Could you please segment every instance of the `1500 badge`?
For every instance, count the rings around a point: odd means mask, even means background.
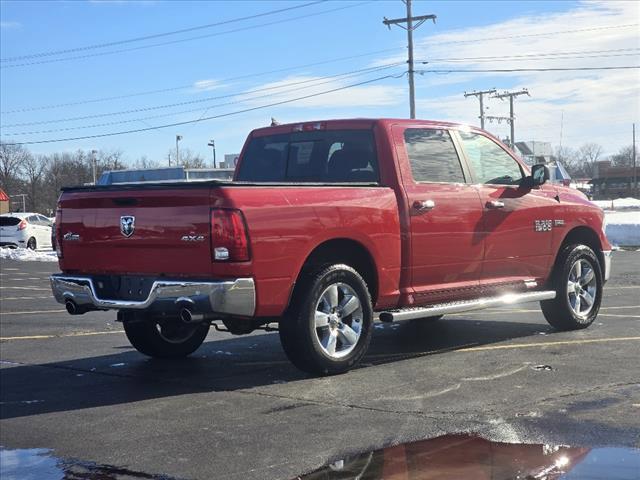
[[[552,220],[534,220],[534,229],[536,232],[540,232],[551,231],[552,229],[552,224],[553,226]]]

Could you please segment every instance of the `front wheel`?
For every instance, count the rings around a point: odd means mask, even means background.
[[[542,301],[541,305],[544,316],[550,325],[559,330],[573,330],[586,328],[595,320],[601,304],[603,283],[599,261],[591,248],[585,245],[576,244],[565,247],[561,252],[551,280],[552,286],[556,293],[555,299]]]
[[[364,279],[352,268],[343,264],[336,264],[312,273],[303,280],[297,289],[288,314],[281,320],[279,328],[281,342],[288,357],[297,368],[310,373],[328,375],[346,372],[357,364],[367,351],[372,331],[372,301]]]
[[[190,325],[185,323],[178,319],[167,320],[150,318],[146,320],[130,321],[124,321],[123,324],[126,335],[133,347],[141,353],[155,358],[177,358],[184,357],[192,353],[200,347],[208,333],[210,325],[206,323]]]

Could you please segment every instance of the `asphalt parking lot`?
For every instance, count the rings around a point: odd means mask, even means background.
[[[640,447],[640,252],[617,252],[613,259],[613,277],[607,285],[600,315],[590,329],[576,332],[556,332],[547,325],[536,303],[447,317],[440,322],[410,322],[376,326],[371,348],[359,369],[337,377],[315,378],[302,374],[287,362],[276,333],[257,333],[241,338],[213,331],[196,355],[178,362],[147,359],[131,348],[112,312],[95,312],[71,318],[51,297],[47,276],[58,268],[55,263],[2,261],[0,284],[0,445],[6,449],[50,448],[56,457],[112,466],[139,478],[227,479],[289,479],[349,454],[452,433],[471,432],[497,442],[563,445]]]

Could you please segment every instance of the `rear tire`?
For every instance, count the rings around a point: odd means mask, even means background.
[[[154,358],[179,358],[187,356],[199,348],[208,334],[210,325],[206,323],[193,325],[188,325],[176,319],[168,320],[158,320],[151,318],[147,320],[133,321],[124,321],[123,324],[126,335],[133,347],[141,353]]]
[[[330,375],[343,373],[354,367],[366,353],[371,338],[373,313],[371,297],[365,282],[358,272],[348,265],[336,264],[316,271],[305,277],[297,287],[288,314],[280,321],[279,332],[282,346],[290,361],[299,369],[312,374]]]
[[[27,249],[29,249],[35,251],[37,248],[37,242],[35,238],[34,237],[30,237],[27,242]]]
[[[541,301],[542,311],[548,323],[558,330],[573,330],[587,328],[596,318],[601,304],[603,283],[600,265],[596,255],[590,247],[580,244],[575,244],[565,247],[560,253],[551,280],[552,289],[556,291],[556,299]]]

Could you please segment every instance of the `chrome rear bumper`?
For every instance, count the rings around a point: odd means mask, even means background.
[[[54,297],[60,303],[64,304],[70,300],[82,309],[89,310],[114,309],[149,310],[169,311],[187,305],[195,312],[202,313],[214,313],[223,315],[248,317],[253,316],[255,309],[255,286],[252,278],[243,278],[215,281],[202,281],[198,282],[175,280],[158,280],[154,282],[146,299],[140,301],[109,299],[103,299],[98,297],[92,278],[87,276],[68,276],[61,274],[55,274],[50,277],[51,285]]]
[[[604,262],[604,268],[603,275],[604,281],[608,281],[610,277],[611,273],[611,259],[612,251],[610,250],[608,251],[602,251]]]

